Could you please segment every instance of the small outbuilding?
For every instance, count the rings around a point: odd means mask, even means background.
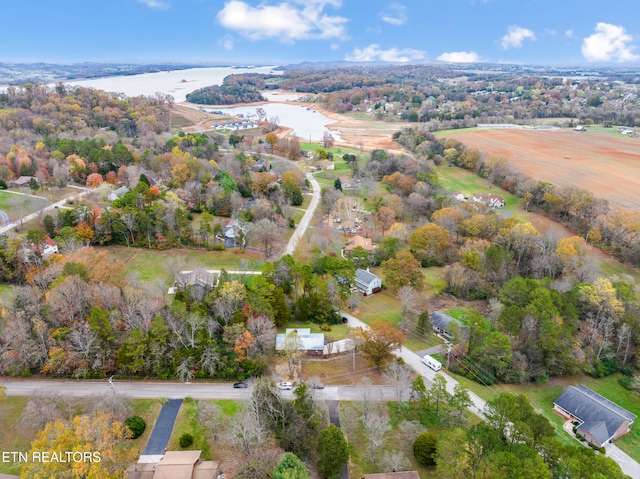
[[[620,437],[629,432],[630,428],[637,416],[583,385],[569,386],[554,402],[554,411],[568,419],[578,422],[576,432],[584,436],[588,442],[600,447]]]

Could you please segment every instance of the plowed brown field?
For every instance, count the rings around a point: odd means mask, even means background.
[[[546,181],[558,186],[570,185],[580,187],[592,192],[596,197],[607,199],[612,207],[621,207],[634,210],[640,210],[640,139],[607,133],[560,130],[533,131],[529,130],[477,130],[467,132],[455,133],[447,137],[461,141],[468,147],[478,149],[487,155],[501,155],[506,157],[523,172],[537,180]]]

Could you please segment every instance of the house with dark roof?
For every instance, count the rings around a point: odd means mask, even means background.
[[[30,181],[34,177],[30,176],[20,176],[19,178],[9,181],[9,187],[16,187],[20,188],[29,186]]]
[[[465,329],[465,325],[456,319],[439,311],[435,311],[430,315],[433,331],[451,340],[457,330],[461,332]]]
[[[382,287],[382,282],[381,278],[367,270],[361,269],[357,269],[355,275],[355,280],[356,286],[361,293],[365,296],[373,294],[380,291]]]
[[[583,385],[578,386],[569,386],[554,402],[554,411],[568,419],[579,422],[576,431],[585,437],[587,441],[599,447],[620,437],[629,432],[630,428],[637,416]]]

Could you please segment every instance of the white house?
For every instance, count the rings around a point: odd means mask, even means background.
[[[47,258],[53,254],[56,254],[60,251],[58,251],[58,247],[55,241],[54,241],[49,237],[45,238],[45,242],[44,246],[42,250],[42,254],[43,258]]]
[[[473,201],[485,204],[491,207],[496,208],[505,207],[505,202],[504,198],[496,195],[490,194],[479,194],[473,196]]]
[[[357,269],[355,275],[355,280],[356,286],[361,293],[365,296],[373,294],[380,291],[382,286],[382,282],[381,278],[367,270]]]
[[[325,342],[324,333],[311,333],[310,328],[287,328],[285,333],[279,333],[276,337],[276,345],[275,347],[276,351],[285,351],[285,340],[287,336],[295,331],[297,333],[298,339],[296,342],[296,349],[301,351],[312,352],[322,356],[325,348]]]

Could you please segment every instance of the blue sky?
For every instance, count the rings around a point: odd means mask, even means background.
[[[640,63],[640,2],[633,0],[606,2],[598,0],[406,0],[395,1],[365,0],[147,0],[3,0],[0,36],[0,62],[34,62],[126,61],[140,63],[161,61],[230,64],[275,64],[305,61],[351,60],[356,61],[383,60],[392,61],[429,60],[556,64],[601,62],[622,63]]]

